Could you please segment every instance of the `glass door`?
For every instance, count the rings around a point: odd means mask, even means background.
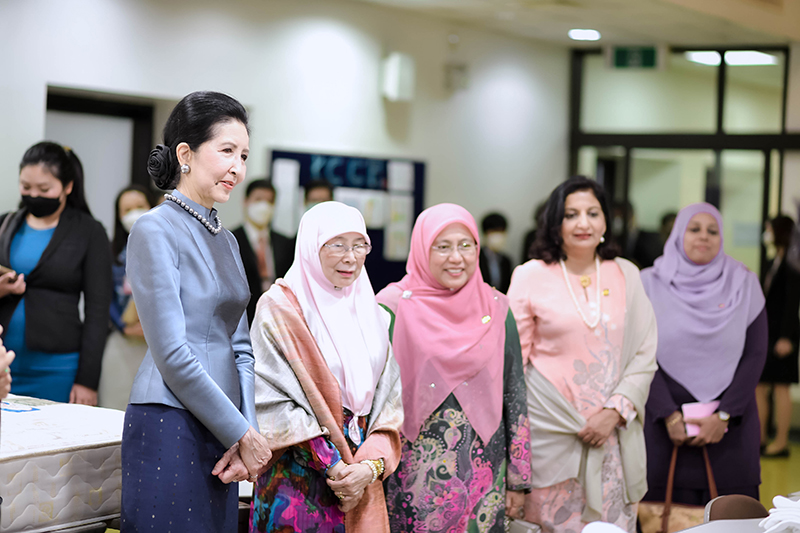
[[[762,251],[761,238],[764,212],[764,177],[765,157],[764,152],[748,150],[723,150],[721,156],[720,204],[724,227],[723,231],[725,253],[742,262],[755,273],[760,274]]]
[[[628,190],[629,211],[626,225],[627,235],[623,255],[637,263],[642,269],[651,266],[656,258],[662,254],[664,244],[672,227],[675,214],[686,205],[704,200],[707,175],[714,171],[715,161],[714,151],[708,150],[632,149],[630,157],[630,174]],[[621,220],[615,216],[615,233],[620,231]]]

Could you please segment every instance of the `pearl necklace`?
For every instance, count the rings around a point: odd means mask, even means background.
[[[216,228],[204,217],[198,212],[177,197],[170,194],[165,194],[164,197],[168,200],[173,201],[197,219],[201,223],[202,223],[211,234],[216,235],[222,230],[222,224],[219,216],[215,216]]]
[[[591,323],[587,320],[579,303],[575,295],[571,284],[569,278],[566,266],[562,258],[559,260],[568,290],[575,306],[583,321],[590,329],[594,329],[599,324],[602,313],[601,307],[600,290],[600,264],[599,257],[595,256],[595,262],[597,277],[596,302],[597,302],[597,318]]]

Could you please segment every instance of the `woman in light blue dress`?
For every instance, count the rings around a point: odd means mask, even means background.
[[[165,202],[138,218],[131,231],[127,251],[127,272],[148,349],[134,382],[126,412],[122,443],[122,531],[235,532],[238,521],[238,489],[231,481],[254,480],[272,456],[256,424],[254,397],[254,361],[245,311],[250,295],[236,239],[222,226],[214,205],[228,200],[231,190],[244,180],[249,146],[246,111],[238,101],[221,93],[197,92],[186,96],[173,110],[165,126],[163,143],[150,153],[148,171],[160,189],[174,189]]]

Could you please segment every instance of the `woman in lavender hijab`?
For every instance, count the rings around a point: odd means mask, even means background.
[[[642,271],[642,281],[654,308],[658,327],[657,359],[659,368],[652,383],[646,409],[645,433],[647,452],[649,490],[644,500],[664,500],[669,459],[673,446],[680,446],[675,477],[674,501],[689,504],[704,504],[710,499],[701,449],[706,446],[720,495],[738,493],[758,498],[760,479],[759,446],[760,434],[755,389],[765,361],[767,346],[767,324],[764,298],[757,277],[742,264],[724,253],[722,246],[722,220],[719,211],[709,203],[697,203],[680,210],[661,257],[652,268]],[[681,405],[694,402],[717,402],[705,417],[683,419]],[[686,422],[699,426],[699,435],[687,437]]]

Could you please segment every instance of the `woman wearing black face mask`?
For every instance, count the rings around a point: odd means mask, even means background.
[[[3,344],[18,355],[10,367],[13,377],[12,394],[32,396],[56,401],[96,405],[101,360],[107,334],[112,287],[109,242],[102,225],[93,218],[86,203],[83,190],[83,171],[79,160],[70,149],[51,142],[41,142],[28,149],[21,160],[19,182],[21,197],[20,210],[0,216],[0,265],[12,269],[0,275],[0,323],[3,327]],[[84,299],[84,318],[82,322],[79,310],[81,295]]]

